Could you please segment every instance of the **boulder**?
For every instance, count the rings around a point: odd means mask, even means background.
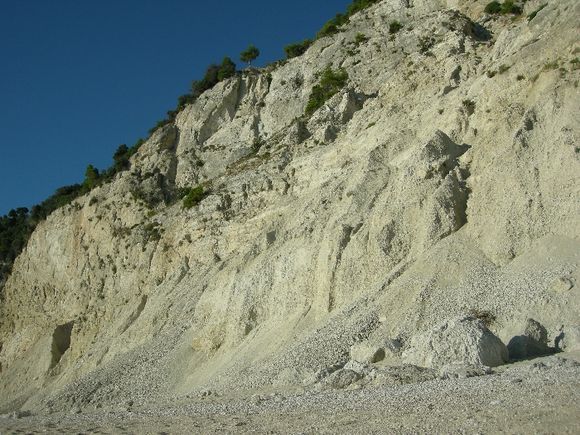
[[[362,363],[370,364],[378,362],[385,358],[385,349],[382,347],[368,343],[357,343],[351,346],[350,352],[350,356],[351,360]]]
[[[371,364],[379,362],[383,362],[385,364],[396,365],[400,364],[401,343],[395,339],[381,339],[375,340],[365,341],[353,344],[350,349],[350,359],[353,361],[364,364]]]
[[[324,389],[344,389],[350,386],[361,379],[362,379],[362,375],[355,371],[347,369],[340,369],[324,379],[320,386]]]
[[[422,367],[439,368],[449,364],[462,364],[474,367],[486,366],[491,367],[502,365],[508,361],[508,352],[503,342],[488,329],[481,320],[471,316],[463,315],[443,322],[425,333],[413,337],[409,347],[403,353],[403,361],[408,364],[414,364]]]
[[[528,319],[525,326],[524,330],[524,334],[539,343],[546,345],[548,344],[548,337],[546,328],[541,324],[533,319]]]
[[[567,352],[580,350],[580,325],[574,325],[576,326],[565,327],[563,331],[562,335],[558,343],[558,347],[559,349]]]
[[[555,349],[548,346],[548,337],[546,328],[541,324],[533,319],[527,319],[523,335],[516,336],[511,339],[507,346],[510,358],[513,359],[522,359],[547,355],[554,353]]]

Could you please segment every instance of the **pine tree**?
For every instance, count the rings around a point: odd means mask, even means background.
[[[85,178],[84,185],[89,189],[91,189],[97,185],[99,181],[100,175],[98,169],[93,166],[94,165],[89,164],[86,169],[85,174]]]
[[[223,60],[217,75],[218,80],[221,81],[231,77],[235,75],[236,71],[236,65],[229,57],[225,57]]]
[[[247,65],[251,65],[251,62],[257,58],[260,54],[260,53],[259,49],[252,44],[250,44],[247,49],[243,51],[240,55],[240,60],[249,64]]]

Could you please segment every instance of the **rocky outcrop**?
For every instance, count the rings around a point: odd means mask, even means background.
[[[345,366],[354,343],[377,343],[390,336],[405,344],[444,320],[472,310],[489,313],[490,329],[506,343],[520,332],[527,318],[542,319],[549,345],[559,334],[579,323],[578,270],[579,241],[578,160],[578,39],[575,30],[580,6],[571,0],[551,2],[532,20],[481,15],[485,2],[383,1],[358,14],[335,36],[318,39],[305,54],[272,67],[268,71],[250,70],[217,85],[179,113],[174,124],[157,130],[131,159],[131,169],[55,212],[35,230],[5,285],[0,310],[0,412],[13,409],[58,410],[110,403],[145,402],[198,390],[252,390],[315,378],[321,367]],[[424,337],[441,348],[435,356],[417,343],[416,363],[442,365],[458,360],[489,365],[506,361],[501,346],[479,322],[462,319]],[[302,117],[311,90],[328,64],[348,71],[349,83],[310,118]],[[384,383],[435,377],[433,370],[409,368],[383,374]],[[202,201],[184,209],[178,191],[200,185],[205,189]],[[337,386],[356,383],[354,374],[335,374]],[[399,20],[404,28],[389,34],[389,22]],[[492,356],[480,351],[480,344],[493,343]],[[356,43],[358,33],[364,33],[368,41]],[[526,14],[540,3],[528,1]]]

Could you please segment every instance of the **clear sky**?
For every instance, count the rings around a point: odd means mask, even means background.
[[[90,163],[102,169],[110,166],[112,155],[120,143],[131,145],[176,105],[177,96],[188,92],[191,81],[202,77],[207,65],[229,55],[240,66],[239,53],[253,42],[263,53],[255,64],[259,66],[284,57],[283,46],[314,35],[324,22],[345,9],[351,0],[295,0],[291,1],[239,0],[206,1],[192,0],[106,0],[90,1],[68,0],[0,0],[1,9],[0,18],[0,215],[19,206],[29,207],[48,197],[58,187],[83,181],[86,166]]]

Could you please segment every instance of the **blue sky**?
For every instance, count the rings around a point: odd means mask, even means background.
[[[175,107],[177,96],[188,92],[191,80],[202,77],[207,65],[229,55],[240,66],[239,53],[253,42],[262,53],[255,65],[262,65],[284,57],[283,46],[313,36],[326,20],[345,9],[351,0],[235,1],[206,2],[191,0],[109,0],[89,1],[67,0],[0,0],[2,8],[0,16],[0,215],[13,208],[39,203],[61,186],[82,181],[86,166],[90,163],[101,169],[110,166],[112,154],[119,144],[131,145],[170,110]]]

